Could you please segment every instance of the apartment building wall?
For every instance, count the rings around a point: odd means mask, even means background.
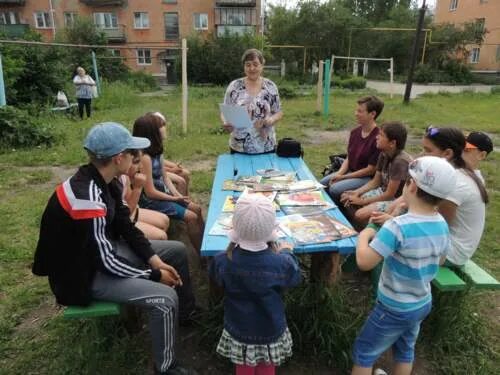
[[[255,32],[260,32],[260,8],[261,0],[132,0],[116,1],[117,5],[96,5],[100,1],[95,1],[90,5],[88,1],[74,0],[26,0],[23,5],[15,5],[8,1],[0,2],[0,13],[12,11],[18,14],[20,23],[29,24],[31,28],[42,34],[44,40],[51,41],[57,31],[65,26],[65,20],[71,12],[80,16],[90,17],[95,20],[95,13],[115,13],[117,20],[117,27],[102,30],[109,36],[108,43],[110,48],[114,47],[115,52],[121,56],[129,67],[135,70],[144,70],[156,75],[167,75],[169,71],[171,78],[174,74],[172,70],[178,57],[181,38],[197,33],[205,36],[211,33],[217,34],[217,27],[214,16],[220,7],[227,8],[234,13],[234,9],[248,9],[253,16],[252,20]],[[147,13],[148,27],[139,28],[134,25],[135,12]],[[54,25],[44,22],[40,25],[35,16],[37,12],[45,13],[48,20],[52,6],[53,11]],[[166,27],[172,25],[171,21],[176,18],[176,14],[178,21],[178,35],[167,37]],[[202,27],[195,28],[195,17],[207,22],[197,24]]]
[[[481,19],[484,19],[484,26],[487,31],[484,42],[481,46],[477,45],[472,45],[468,46],[470,51],[469,58],[469,62],[473,71],[496,72],[500,72],[500,0],[437,0],[435,15],[435,23],[452,23],[457,25]]]

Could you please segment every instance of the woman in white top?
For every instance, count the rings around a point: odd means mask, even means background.
[[[472,257],[478,246],[484,229],[485,219],[485,204],[489,202],[487,192],[481,180],[465,162],[462,155],[466,142],[464,135],[458,128],[443,128],[429,127],[422,141],[424,155],[432,155],[446,158],[458,171],[457,176],[457,184],[454,190],[439,206],[439,211],[449,224],[451,245],[447,255],[447,264],[462,266]]]
[[[76,96],[78,104],[79,115],[82,120],[83,118],[83,112],[85,106],[87,117],[88,119],[91,114],[91,102],[96,85],[94,80],[88,75],[82,67],[78,67],[76,70],[77,74],[73,79],[73,82],[76,88]]]

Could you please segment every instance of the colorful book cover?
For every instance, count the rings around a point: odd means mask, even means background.
[[[322,191],[303,191],[305,192],[285,193],[281,193],[277,195],[277,200],[280,206],[323,206],[328,204],[323,195]]]
[[[281,206],[281,210],[287,215],[299,214],[305,216],[321,214],[325,211],[336,207],[334,204],[328,203],[326,205],[320,206]]]
[[[261,181],[259,182],[264,183],[290,183],[296,181],[296,172],[283,172],[283,174],[278,176],[268,177],[263,177]]]
[[[354,236],[358,234],[358,232],[352,228],[348,226],[336,219],[332,217],[328,216],[335,227],[336,230],[340,233],[341,237],[342,238],[346,238]]]
[[[261,181],[262,177],[263,176],[240,176],[235,179],[235,183],[236,185],[253,186],[254,184],[258,184]]]
[[[291,237],[296,244],[302,245],[318,243],[325,243],[333,241],[339,238],[340,234],[335,229],[332,223],[327,220],[322,219],[320,220],[310,220],[310,217],[302,217],[302,221],[284,221],[280,223],[280,227]],[[297,217],[301,215],[293,215]]]
[[[229,231],[232,229],[232,219],[233,215],[232,213],[228,213],[222,212],[217,219],[213,225],[209,232],[209,235],[223,236],[227,236]]]
[[[312,180],[301,180],[292,183],[288,185],[288,191],[292,191],[315,190],[316,189],[324,188],[324,186],[316,181]]]
[[[230,195],[228,197],[227,195],[223,205],[222,212],[233,212],[235,208],[235,205],[237,201],[238,197]]]
[[[232,180],[225,180],[223,183],[222,190],[227,191],[242,191],[244,190],[246,186],[241,185],[237,185],[234,180],[230,179]]]
[[[253,190],[256,192],[263,191],[287,191],[289,186],[285,183],[271,183],[265,182],[267,183],[260,183],[253,186]]]
[[[269,169],[258,169],[256,172],[256,173],[264,178],[270,178],[280,176],[282,176],[286,173],[283,171],[281,171],[277,169],[271,168]]]

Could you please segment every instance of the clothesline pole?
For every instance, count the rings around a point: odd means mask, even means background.
[[[187,70],[187,42],[184,37],[182,40],[182,131],[184,135],[187,133],[188,111],[188,93]]]
[[[101,94],[101,90],[99,77],[97,64],[95,52],[93,51],[91,52],[92,58],[93,68],[95,76],[95,80],[98,94],[100,95]]]
[[[329,107],[329,103],[330,81],[330,61],[328,58],[325,62],[324,83],[324,90],[323,88],[324,94],[324,103],[323,101],[324,109],[323,114],[325,119],[329,118],[328,117]]]
[[[6,99],[4,81],[3,75],[2,56],[0,52],[0,107],[2,107],[6,105]]]

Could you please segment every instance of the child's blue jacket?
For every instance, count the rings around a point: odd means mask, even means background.
[[[218,254],[210,265],[209,272],[210,277],[220,286],[224,288],[224,327],[233,338],[245,344],[270,344],[276,341],[284,332],[287,326],[283,299],[282,294],[285,288],[296,286],[302,280],[297,260],[291,252],[287,251],[275,253],[269,248],[263,251],[253,252],[236,247],[233,252],[231,261],[225,253]]]

